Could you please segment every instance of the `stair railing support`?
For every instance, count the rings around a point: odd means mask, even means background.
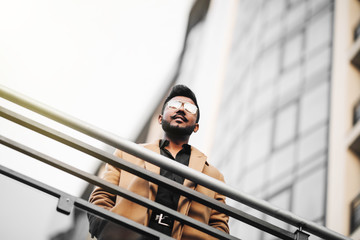
[[[300,228],[295,232],[295,240],[308,240],[310,235],[303,232],[302,230],[302,226],[298,227]]]

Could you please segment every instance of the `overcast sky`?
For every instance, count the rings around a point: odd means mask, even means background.
[[[99,127],[112,132],[123,138],[133,140],[153,109],[164,89],[164,82],[169,80],[182,46],[189,10],[193,1],[178,0],[84,1],[13,0],[15,1],[0,1],[0,84]],[[3,146],[0,146],[0,164],[11,168],[54,186],[71,194],[78,195],[85,183],[77,184],[77,180],[61,173]],[[93,171],[95,160],[48,140],[1,118],[1,134],[18,141],[87,171]],[[22,113],[27,112],[0,98],[0,104]],[[42,119],[32,114],[26,114],[37,119]]]

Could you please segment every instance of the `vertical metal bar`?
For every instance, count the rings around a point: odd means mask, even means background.
[[[310,235],[305,233],[300,230],[297,230],[295,233],[295,240],[308,240],[308,239]]]

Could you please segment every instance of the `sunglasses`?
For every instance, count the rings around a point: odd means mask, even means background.
[[[198,109],[194,104],[187,102],[185,102],[177,100],[171,100],[167,103],[167,107],[169,108],[176,109],[180,109],[183,104],[184,106],[184,110],[192,114],[196,114]]]

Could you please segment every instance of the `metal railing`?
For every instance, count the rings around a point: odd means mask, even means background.
[[[27,185],[39,190],[59,199],[58,204],[56,210],[67,215],[71,213],[74,207],[80,209],[109,221],[137,232],[145,236],[149,237],[153,237],[157,238],[161,240],[169,240],[173,238],[158,232],[143,225],[116,214],[108,211],[102,208],[96,206],[83,199],[76,197],[70,195],[53,187],[12,170],[1,165],[0,166],[0,174],[8,177]],[[6,225],[3,226],[5,229]]]
[[[124,140],[115,135],[72,117],[0,85],[0,93],[1,97],[53,120],[112,146],[175,173],[248,206],[294,226],[299,229],[293,233],[227,205],[205,196],[156,174],[125,161],[103,151],[41,124],[4,108],[0,106],[0,113],[2,117],[28,128],[76,149],[145,179],[175,191],[195,201],[199,202],[264,231],[282,239],[308,239],[308,235],[304,231],[328,240],[351,239],[324,227],[302,218],[292,213],[278,208],[265,201],[257,199],[221,182],[174,161],[170,161],[165,157],[155,153],[129,141]],[[220,239],[239,239],[206,225],[166,207],[113,185],[97,177],[82,171],[20,144],[1,136],[0,143],[44,162],[101,187],[113,193],[124,197],[148,208],[165,211],[176,220]],[[145,231],[142,227],[140,231]]]

